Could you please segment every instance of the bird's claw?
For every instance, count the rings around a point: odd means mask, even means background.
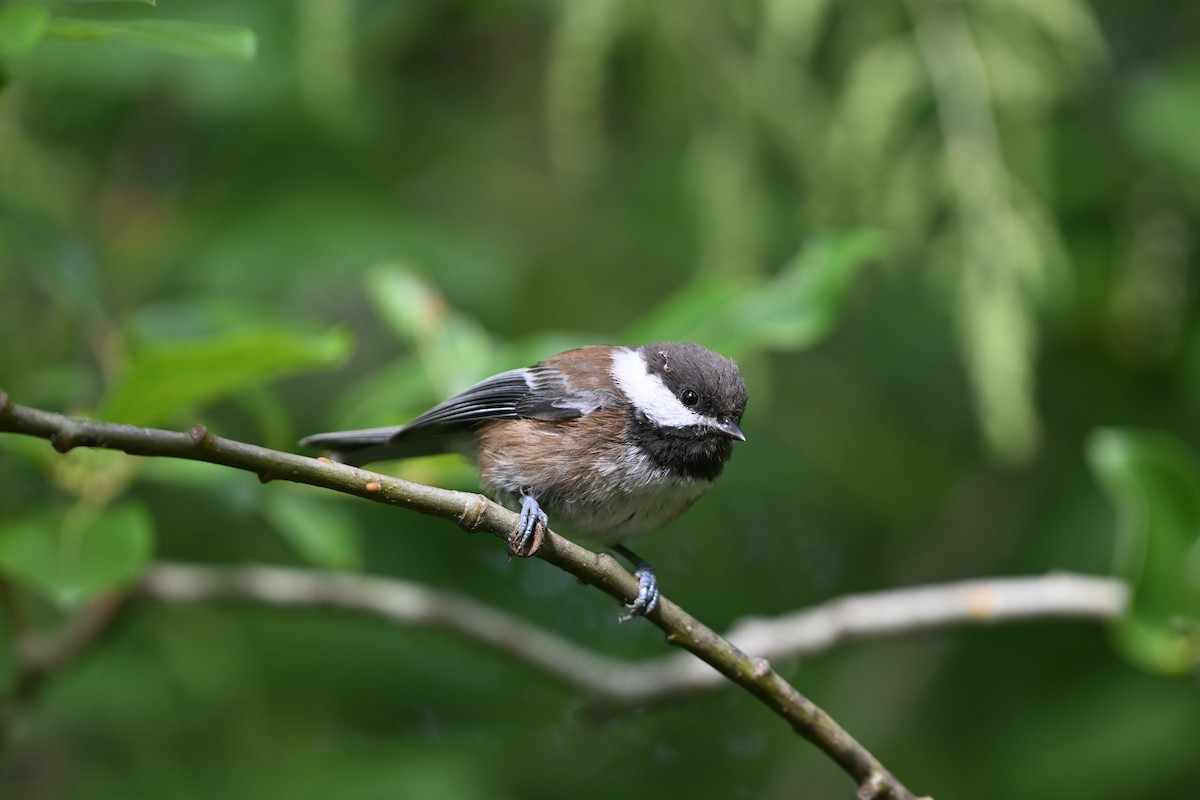
[[[639,581],[639,593],[633,602],[625,605],[629,612],[619,618],[621,622],[626,622],[638,617],[645,616],[653,611],[657,606],[660,594],[656,573],[652,567],[645,565],[636,569],[633,574]]]
[[[541,546],[548,523],[548,517],[534,498],[529,495],[522,495],[521,513],[518,525],[508,543],[509,554],[525,558],[532,556]]]

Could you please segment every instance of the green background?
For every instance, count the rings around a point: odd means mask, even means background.
[[[1196,674],[1200,590],[1196,259],[1200,174],[1200,19],[1192,2],[1000,0],[833,3],[827,0],[438,2],[162,0],[158,3],[0,3],[0,386],[21,404],[179,430],[199,421],[218,434],[290,450],[308,432],[399,423],[474,380],[584,342],[691,338],[739,359],[751,396],[737,452],[716,488],[685,516],[637,546],[657,566],[665,593],[718,631],[749,615],[775,615],[847,593],[977,577],[1069,571],[1121,575],[1134,589],[1131,614],[1113,627],[1058,621],[954,630],[852,646],[781,669],[917,792],[941,798],[1182,798],[1200,784],[1200,694]],[[852,797],[853,785],[821,754],[736,688],[596,723],[578,696],[498,654],[448,636],[327,613],[134,602],[113,631],[45,685],[10,724],[0,764],[0,796],[19,798],[252,798]],[[510,561],[497,542],[418,515],[213,467],[78,450],[60,457],[44,442],[0,435],[0,573],[7,598],[48,630],[99,593],[133,580],[150,557],[204,563],[271,562],[392,575],[466,593],[607,654],[641,660],[667,650],[650,624],[618,624],[616,604],[540,562]],[[472,490],[471,468],[444,457],[394,466],[397,475]],[[0,680],[12,681],[11,614],[0,625]]]

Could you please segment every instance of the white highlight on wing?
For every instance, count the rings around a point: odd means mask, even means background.
[[[627,348],[617,348],[612,357],[612,373],[616,383],[633,404],[653,422],[664,427],[683,427],[707,424],[707,419],[688,408],[669,390],[658,375],[647,372],[646,365],[640,352]]]

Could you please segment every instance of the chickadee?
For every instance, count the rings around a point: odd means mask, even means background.
[[[654,568],[620,543],[665,525],[689,508],[713,483],[732,454],[732,440],[746,441],[739,427],[748,396],[735,362],[692,343],[655,343],[636,346],[593,345],[560,353],[538,364],[497,374],[436,406],[405,425],[312,435],[300,444],[333,450],[333,459],[350,465],[460,451],[474,457],[481,469],[483,487],[508,506],[521,508],[520,522],[509,550],[527,556],[538,524],[547,526],[547,514],[625,556],[634,566],[640,590],[625,619],[650,613],[657,604],[659,592]]]

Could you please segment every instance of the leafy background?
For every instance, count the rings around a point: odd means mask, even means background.
[[[1131,615],[1110,630],[1068,622],[957,631],[853,647],[785,670],[913,788],[938,797],[1185,797],[1200,780],[1200,698],[1195,675],[1200,600],[1196,228],[1200,163],[1200,18],[1193,3],[1116,0],[930,0],[838,5],[827,0],[435,2],[163,0],[159,3],[0,3],[0,385],[20,403],[144,424],[185,427],[199,420],[221,434],[288,449],[306,432],[398,422],[473,380],[579,343],[689,337],[738,357],[751,390],[747,438],[715,491],[640,550],[658,565],[667,593],[718,630],[746,615],[778,613],[851,592],[967,577],[1071,570],[1122,575],[1135,587]],[[246,797],[609,797],[619,795],[846,798],[850,784],[822,757],[736,690],[599,725],[580,717],[580,699],[476,646],[328,614],[143,604],[44,691],[10,731],[0,763],[0,796],[21,798]],[[42,442],[0,437],[0,573],[23,609],[42,625],[135,576],[150,557],[217,563],[266,560],[401,576],[467,592],[612,654],[652,658],[664,649],[650,625],[616,625],[617,608],[541,563],[510,563],[499,547],[422,518],[210,467],[80,451],[61,458]],[[475,474],[452,458],[396,466],[407,478],[471,489]]]

